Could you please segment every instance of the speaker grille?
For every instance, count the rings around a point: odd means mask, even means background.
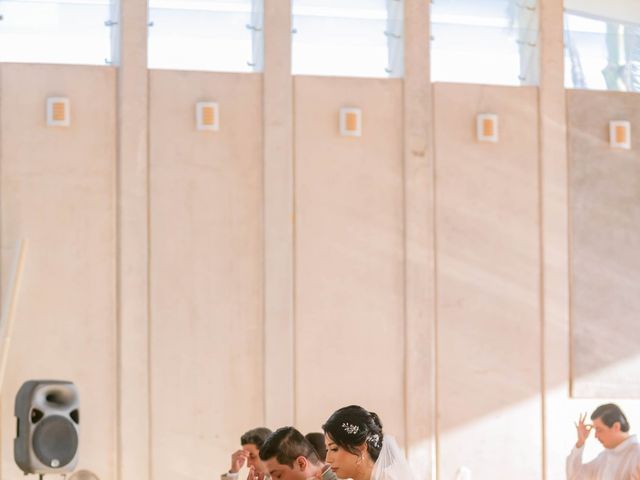
[[[76,453],[78,446],[78,437],[76,429],[70,419],[59,415],[53,415],[45,418],[37,425],[33,432],[32,443],[33,441],[33,449],[39,461],[50,467],[57,468],[65,466],[72,461]]]

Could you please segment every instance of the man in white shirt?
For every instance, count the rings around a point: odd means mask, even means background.
[[[241,449],[234,452],[231,456],[231,467],[229,471],[221,475],[221,480],[237,480],[239,476],[239,470],[246,464],[248,468],[252,471],[267,473],[266,467],[259,458],[259,450],[267,437],[271,434],[271,430],[263,427],[259,427],[248,431],[243,434],[240,439]]]
[[[629,424],[622,410],[616,404],[606,404],[598,407],[591,415],[592,424],[585,424],[586,414],[580,416],[576,426],[578,439],[573,449],[567,459],[567,480],[640,480],[640,444],[636,436],[629,434]],[[584,464],[582,460],[584,445],[592,429],[595,430],[595,436],[605,448],[593,461]]]

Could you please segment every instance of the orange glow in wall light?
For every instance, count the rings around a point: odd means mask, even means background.
[[[68,98],[64,97],[48,97],[46,104],[46,122],[48,126],[66,127],[70,126],[70,103]]]
[[[494,143],[498,141],[498,116],[495,114],[487,113],[477,114],[476,125],[476,130],[477,140],[483,142],[492,142]]]
[[[362,134],[362,111],[358,108],[346,107],[340,109],[339,126],[341,136],[351,136],[360,137]]]
[[[217,102],[198,102],[196,105],[196,122],[197,130],[202,131],[219,131],[219,107]]]
[[[614,148],[625,149],[631,149],[631,126],[629,121],[619,120],[609,121],[609,138],[610,146]]]

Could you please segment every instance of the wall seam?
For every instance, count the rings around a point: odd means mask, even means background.
[[[146,98],[146,127],[145,131],[146,137],[146,176],[145,181],[146,197],[146,235],[147,239],[146,258],[146,321],[147,343],[147,363],[148,367],[147,376],[147,414],[148,420],[147,424],[148,452],[148,471],[150,480],[154,478],[153,463],[153,400],[152,396],[153,378],[152,348],[153,344],[152,333],[152,300],[151,296],[152,276],[152,269],[151,265],[152,253],[151,228],[152,228],[151,187],[151,124],[150,120],[151,114],[151,92],[150,71],[147,64],[144,78]]]
[[[3,210],[4,206],[4,200],[3,202],[4,192],[2,186],[2,180],[4,180],[4,167],[3,144],[3,129],[0,127],[0,245],[3,238],[4,230],[3,226],[4,220]],[[4,103],[3,89],[5,68],[4,64],[0,64],[0,126],[2,126],[3,115],[2,115]],[[4,466],[3,455],[0,455],[0,478],[2,475],[2,470]],[[0,275],[0,294],[4,294],[4,283],[2,280],[2,275]],[[2,417],[4,410],[4,405],[0,397],[0,418]],[[3,438],[0,434],[0,452],[4,451],[3,446]],[[0,272],[0,274],[4,273],[4,267]]]
[[[297,403],[298,393],[297,375],[298,371],[297,338],[297,319],[298,315],[297,302],[297,207],[296,162],[295,107],[295,88],[296,84],[295,80],[295,76],[291,75],[291,139],[291,176],[292,216],[291,220],[292,268],[291,274],[292,280],[292,290],[291,294],[292,308],[292,356],[293,360],[292,369],[292,411],[292,416],[294,425],[298,423],[298,407]]]
[[[116,299],[116,393],[117,397],[116,408],[116,416],[118,428],[116,430],[116,450],[115,454],[116,470],[116,475],[118,479],[122,480],[123,476],[123,469],[121,452],[123,447],[122,434],[121,427],[122,423],[122,372],[123,368],[122,355],[123,351],[122,346],[122,297],[121,292],[122,284],[121,280],[122,248],[121,236],[122,228],[122,217],[120,209],[121,203],[120,195],[122,179],[121,181],[122,172],[120,166],[122,141],[120,131],[122,109],[119,100],[121,88],[121,77],[119,73],[117,76],[116,95],[116,150],[116,172],[115,193],[116,213],[115,211],[116,235],[116,253],[115,257],[116,267],[116,277],[115,281]]]
[[[433,281],[434,285],[433,318],[433,337],[432,371],[434,387],[433,398],[434,405],[432,415],[434,421],[433,440],[433,447],[431,448],[432,464],[432,479],[437,480],[440,478],[440,441],[439,434],[440,430],[439,407],[440,395],[439,366],[439,328],[438,315],[439,311],[438,307],[439,291],[438,278],[438,207],[437,184],[437,171],[436,138],[435,132],[436,124],[436,101],[435,88],[434,84],[430,82],[429,88],[431,95],[431,127],[431,144],[430,151],[432,162],[431,174],[433,187],[431,192],[433,208],[433,226],[432,230],[433,242]]]
[[[539,227],[538,232],[539,254],[539,269],[538,292],[540,331],[540,342],[539,346],[540,362],[540,382],[541,404],[540,408],[541,416],[541,438],[542,442],[541,455],[542,480],[546,480],[547,463],[545,442],[546,436],[546,374],[545,321],[545,300],[544,296],[545,286],[545,255],[544,240],[545,236],[544,195],[544,165],[543,114],[543,110],[541,101],[540,86],[537,89],[537,108],[538,119],[537,123],[538,133],[538,167],[537,171],[538,175],[537,181],[538,185],[538,217]]]
[[[405,70],[405,77],[402,83],[402,138],[403,138],[401,155],[402,161],[402,213],[401,211],[403,228],[402,237],[402,257],[403,297],[402,307],[403,343],[403,416],[404,444],[409,448],[410,444],[409,425],[409,403],[408,399],[409,393],[409,366],[410,360],[409,349],[408,326],[409,322],[408,315],[408,246],[408,219],[407,210],[408,206],[407,191],[407,160],[408,150],[407,145],[408,141],[406,132],[407,128],[406,111],[406,68]]]
[[[568,365],[568,377],[569,391],[568,393],[570,400],[573,396],[574,363],[573,346],[573,303],[572,299],[573,291],[573,264],[572,260],[573,256],[573,216],[571,213],[572,197],[571,180],[571,170],[570,165],[572,156],[571,151],[570,132],[568,127],[569,109],[569,97],[568,92],[565,88],[565,136],[567,160],[566,163],[566,183],[567,199],[566,212],[567,232],[568,236],[567,241],[567,257],[568,263],[567,268],[568,276],[567,280],[568,284],[568,300],[567,304],[568,310],[568,335],[567,339]]]

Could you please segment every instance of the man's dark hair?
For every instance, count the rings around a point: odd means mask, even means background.
[[[612,427],[616,422],[620,422],[620,430],[623,432],[628,432],[630,428],[627,418],[618,405],[610,403],[612,404],[605,404],[600,406],[595,409],[591,416],[591,420],[594,420],[598,418],[608,427]]]
[[[296,459],[301,456],[305,457],[310,462],[316,465],[320,463],[319,457],[311,443],[297,430],[292,426],[280,428],[267,437],[259,452],[260,460],[265,461],[275,457],[278,463],[292,467]]]
[[[259,427],[253,429],[246,432],[241,436],[240,441],[241,445],[253,444],[259,449],[261,448],[264,442],[268,436],[272,433],[270,429],[263,427]]]
[[[319,457],[322,462],[326,461],[326,455],[327,451],[324,439],[324,434],[319,432],[310,432],[305,435],[305,438],[311,443],[318,454]]]

